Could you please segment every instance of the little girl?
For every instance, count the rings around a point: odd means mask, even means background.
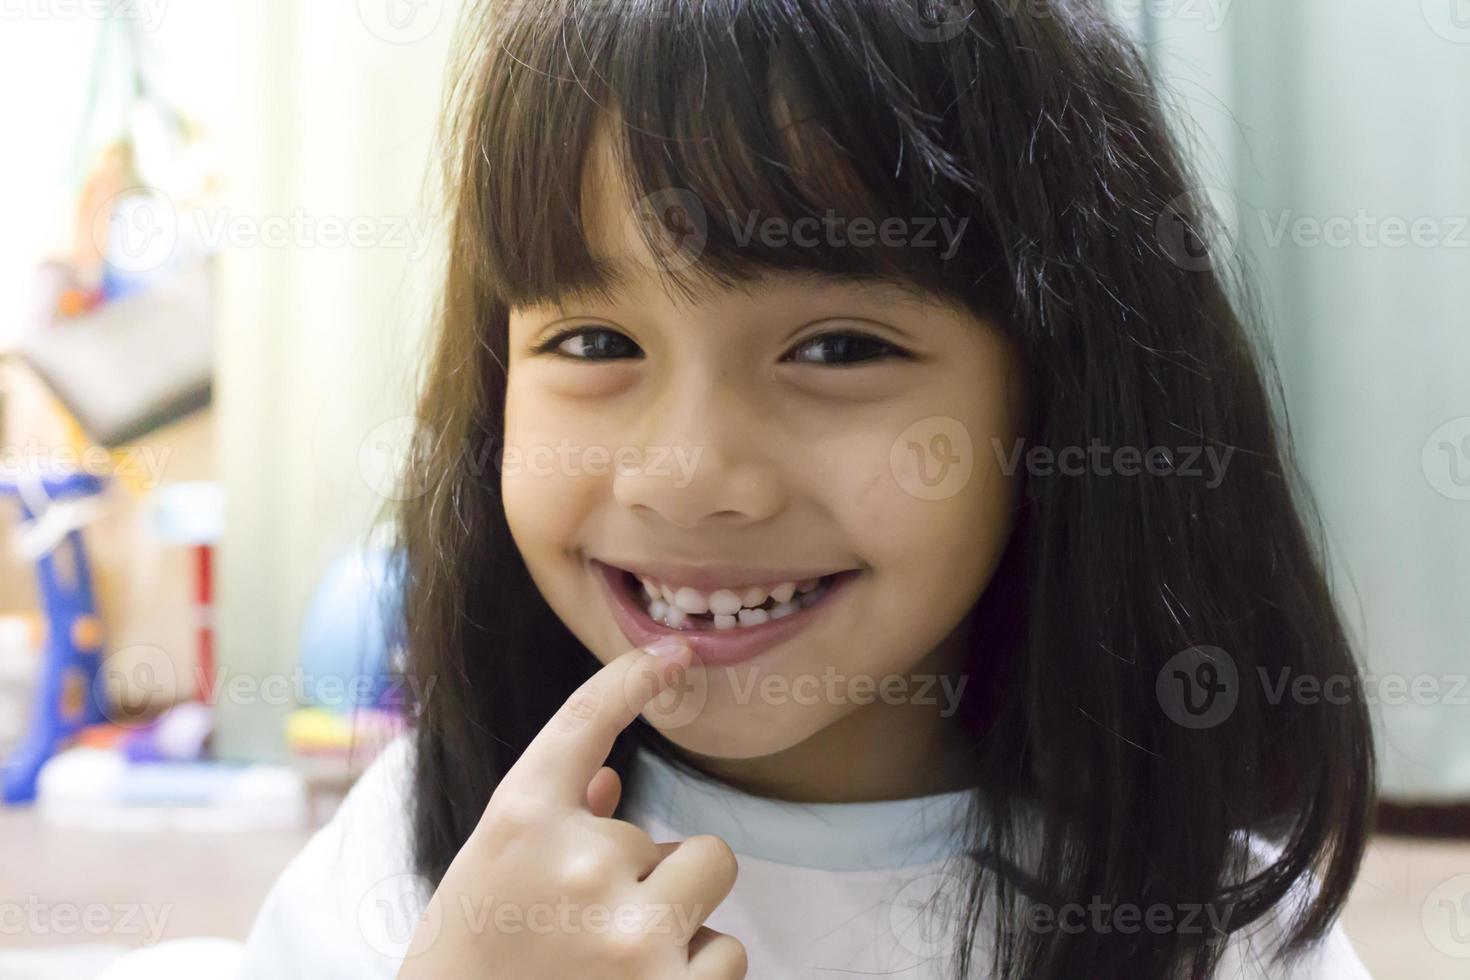
[[[425,439],[398,527],[406,560],[406,624],[417,691],[413,733],[381,758],[274,888],[248,942],[247,976],[573,978],[989,977],[1004,980],[1366,977],[1336,921],[1362,856],[1375,779],[1362,699],[1297,697],[1299,677],[1355,692],[1358,677],[1276,425],[1264,357],[1224,273],[1140,56],[1089,0],[495,0],[468,27],[449,103],[451,248],[440,323],[419,412]]]

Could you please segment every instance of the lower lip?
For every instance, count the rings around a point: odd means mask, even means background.
[[[815,621],[858,574],[856,570],[839,573],[830,580],[825,590],[816,602],[780,619],[752,626],[739,626],[724,630],[709,629],[681,630],[672,628],[651,619],[636,593],[632,592],[624,571],[593,560],[593,564],[603,581],[615,619],[626,638],[635,646],[645,646],[664,637],[676,636],[687,641],[694,652],[696,665],[715,666],[734,664],[750,660],[795,636]]]

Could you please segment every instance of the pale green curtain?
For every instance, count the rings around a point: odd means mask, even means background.
[[[227,211],[247,232],[259,226],[277,229],[276,241],[248,238],[222,248],[216,407],[220,468],[229,501],[221,552],[218,609],[221,675],[294,689],[303,614],[323,574],[338,556],[362,543],[385,500],[394,498],[391,466],[407,448],[415,375],[439,269],[440,230],[425,181],[438,160],[434,137],[457,2],[420,5],[299,3],[294,0],[231,0],[238,31],[231,44],[240,65],[226,152]],[[220,751],[227,756],[263,758],[282,754],[284,699],[226,696],[220,706]]]
[[[1297,452],[1327,531],[1335,592],[1361,652],[1377,725],[1385,795],[1402,800],[1446,801],[1470,798],[1470,341],[1470,1],[1448,0],[1116,0],[1116,6],[1147,46],[1173,97],[1179,125],[1190,140],[1208,197],[1224,210],[1223,245],[1240,256],[1257,282],[1271,328]]]

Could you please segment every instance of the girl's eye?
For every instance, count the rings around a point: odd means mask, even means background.
[[[832,332],[812,338],[798,346],[793,353],[783,359],[807,363],[840,365],[845,364],[855,364],[886,357],[903,357],[908,355],[901,348],[868,334]]]
[[[782,360],[823,365],[851,365],[889,357],[905,357],[908,353],[896,346],[872,335],[854,332],[832,332],[806,340]],[[580,327],[562,332],[543,342],[534,349],[535,354],[547,353],[573,360],[598,361],[637,358],[642,352],[635,342],[620,332],[606,328]]]
[[[573,360],[611,360],[637,356],[642,353],[635,343],[624,334],[605,328],[581,327],[562,332],[543,342],[534,349],[534,354],[550,353]]]

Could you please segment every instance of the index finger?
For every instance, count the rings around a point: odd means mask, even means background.
[[[574,691],[535,737],[501,781],[496,793],[503,789],[523,798],[534,798],[585,808],[585,795],[588,784],[607,759],[616,738],[691,660],[692,652],[686,641],[670,636],[643,648],[634,648],[606,664]]]

